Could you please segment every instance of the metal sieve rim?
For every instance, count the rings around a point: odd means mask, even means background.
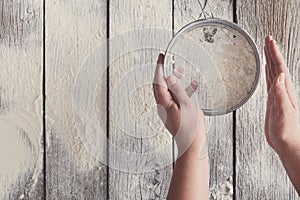
[[[260,58],[258,49],[252,37],[248,32],[238,25],[238,24],[217,18],[211,18],[207,19],[201,19],[191,22],[180,29],[174,36],[169,43],[165,51],[165,56],[168,52],[173,46],[177,41],[177,38],[182,34],[193,29],[200,27],[204,25],[210,25],[221,26],[226,29],[232,29],[240,33],[247,41],[251,47],[254,53],[256,61],[256,72],[255,79],[252,85],[251,89],[248,93],[246,97],[242,99],[239,103],[226,110],[202,109],[205,115],[211,116],[215,116],[224,115],[232,112],[240,108],[241,107],[252,97],[258,86],[260,75],[261,66],[260,65]],[[166,56],[164,62],[165,64],[166,62],[167,56]],[[163,69],[164,73],[165,73],[165,68]]]

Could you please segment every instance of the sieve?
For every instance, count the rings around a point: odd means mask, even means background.
[[[179,30],[169,43],[165,52],[164,69],[164,74],[165,78],[171,75],[178,75],[178,71],[183,71],[179,78],[182,86],[186,88],[193,81],[198,82],[198,88],[191,98],[198,102],[205,115],[211,116],[222,115],[229,113],[236,110],[242,106],[251,98],[257,87],[260,74],[260,60],[258,50],[256,45],[250,34],[234,23],[225,20],[214,18],[197,20],[188,24]]]

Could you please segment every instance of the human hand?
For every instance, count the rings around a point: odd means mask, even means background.
[[[266,78],[268,94],[268,99],[267,104],[265,124],[265,132],[267,141],[270,146],[280,155],[287,151],[287,149],[292,150],[296,150],[293,148],[300,148],[300,132],[298,120],[299,118],[299,110],[295,90],[291,80],[291,76],[289,72],[285,62],[277,47],[276,42],[270,35],[265,40],[265,47],[264,47],[267,64],[266,65]]]
[[[163,68],[164,54],[159,54],[154,80],[154,95],[157,103],[158,113],[161,119],[169,131],[175,138],[178,147],[179,155],[187,150],[194,151],[198,153],[201,151],[201,147],[206,140],[205,136],[206,128],[204,114],[197,104],[192,102],[189,97],[196,91],[197,87],[196,82],[192,82],[190,86],[185,90],[181,86],[178,78],[172,75],[165,80],[163,73]],[[180,71],[179,74],[180,77]]]

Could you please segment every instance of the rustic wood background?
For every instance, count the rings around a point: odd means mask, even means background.
[[[39,159],[43,166],[37,178],[38,182],[29,190],[24,188],[21,182],[13,185],[14,190],[2,195],[9,199],[165,199],[172,173],[172,165],[141,174],[128,173],[112,169],[96,161],[82,143],[80,139],[73,121],[72,96],[75,79],[82,63],[98,44],[119,33],[147,27],[176,31],[189,22],[203,17],[202,7],[208,15],[236,22],[250,33],[257,43],[261,57],[262,75],[256,92],[247,104],[235,112],[219,117],[210,118],[209,122],[214,129],[209,134],[213,138],[210,142],[211,182],[211,199],[299,199],[277,157],[266,143],[263,130],[266,99],[266,86],[264,80],[264,62],[263,51],[264,37],[269,33],[281,44],[281,48],[299,92],[300,40],[300,0],[257,0],[253,1],[239,0],[141,0],[137,1],[119,0],[74,0],[70,1],[60,0],[45,1],[33,0],[0,0],[0,115],[5,115],[4,110],[17,110],[21,108],[35,114],[34,124],[40,129],[35,133],[40,142],[42,155]],[[152,52],[125,57],[113,64],[120,68],[112,68],[107,75],[107,80],[103,86],[112,89],[114,85],[130,67],[149,62],[154,65],[159,52]],[[111,121],[115,119],[108,113],[107,128],[109,138],[121,147],[138,152],[146,151],[149,147],[138,139],[128,144],[120,143],[118,139],[119,135]],[[147,101],[153,101],[152,92],[143,92],[141,98]],[[111,95],[109,91],[103,98],[108,109],[110,107]],[[119,48],[115,46],[108,49],[108,56]],[[162,139],[171,142],[170,138],[166,136]],[[229,190],[233,187],[232,196]],[[9,78],[16,77],[16,81]],[[142,38],[136,38],[142,42]],[[108,149],[104,143],[104,149]]]

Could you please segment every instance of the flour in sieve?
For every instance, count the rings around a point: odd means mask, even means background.
[[[223,27],[207,26],[191,30],[186,35],[200,45],[205,49],[210,58],[215,65],[221,76],[221,80],[225,87],[226,93],[226,100],[227,102],[225,108],[220,108],[228,110],[242,102],[248,95],[251,91],[254,83],[257,71],[256,68],[256,59],[252,48],[248,42],[238,31],[230,30],[230,31]],[[212,96],[218,93],[221,91],[213,91]]]

